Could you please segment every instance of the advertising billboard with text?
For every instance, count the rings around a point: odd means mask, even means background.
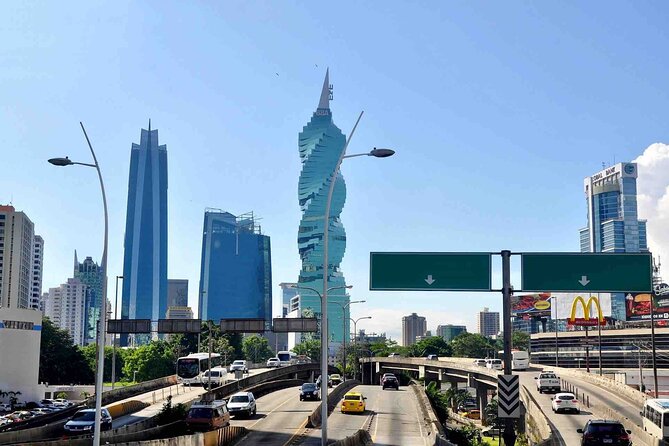
[[[628,321],[650,320],[650,308],[652,295],[648,293],[628,293],[625,295],[626,301],[626,315]],[[657,296],[655,299],[654,310],[654,318],[658,320],[669,320],[669,294],[663,294]]]
[[[512,315],[518,317],[545,317],[550,316],[551,310],[551,293],[534,293],[536,294],[516,295],[511,295]]]

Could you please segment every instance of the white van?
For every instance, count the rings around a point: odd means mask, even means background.
[[[497,370],[501,370],[503,369],[502,365],[502,361],[499,359],[487,359],[486,362],[486,366],[488,369]]]
[[[224,384],[227,377],[227,368],[218,366],[211,369],[211,382],[212,386],[220,386]],[[202,373],[201,383],[202,382],[204,386],[207,386],[209,382],[209,370],[207,370]]]

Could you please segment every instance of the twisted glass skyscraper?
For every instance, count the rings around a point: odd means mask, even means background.
[[[298,248],[302,263],[298,286],[314,288],[320,292],[323,288],[324,218],[327,197],[333,172],[346,143],[346,137],[333,122],[329,102],[331,98],[331,87],[329,83],[329,73],[326,73],[318,107],[307,124],[299,135],[299,153],[302,165],[298,186],[298,194],[302,215],[298,233]],[[340,217],[346,198],[346,187],[343,177],[339,171],[336,177],[328,222],[329,226],[328,264],[328,288],[345,286],[345,280],[340,268],[346,245],[346,235]],[[332,342],[341,342],[349,330],[348,314],[344,315],[341,307],[349,300],[344,288],[328,292],[328,325]],[[300,289],[300,310],[312,309],[319,318],[321,311],[319,296],[307,289]]]
[[[158,130],[152,130],[149,121],[149,130],[141,129],[140,145],[132,144],[125,232],[122,301],[121,318],[158,320],[165,317],[167,306],[167,153],[166,145],[158,145]],[[127,345],[127,335],[121,335],[121,345]],[[142,340],[148,337],[140,336]]]

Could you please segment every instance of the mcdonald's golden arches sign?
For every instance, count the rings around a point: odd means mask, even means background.
[[[606,321],[602,314],[602,312],[599,300],[596,296],[590,296],[587,301],[581,296],[577,296],[573,301],[571,308],[571,314],[567,321],[568,325],[581,326],[597,326],[599,321],[599,325],[605,325]],[[583,310],[584,318],[575,318],[578,305],[579,303]],[[590,316],[593,304],[596,309],[596,316],[594,318]]]

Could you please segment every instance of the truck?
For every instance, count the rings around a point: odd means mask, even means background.
[[[545,371],[540,373],[539,377],[535,377],[537,390],[541,393],[547,391],[560,392],[561,388],[560,381],[558,377],[554,372],[550,371]]]

